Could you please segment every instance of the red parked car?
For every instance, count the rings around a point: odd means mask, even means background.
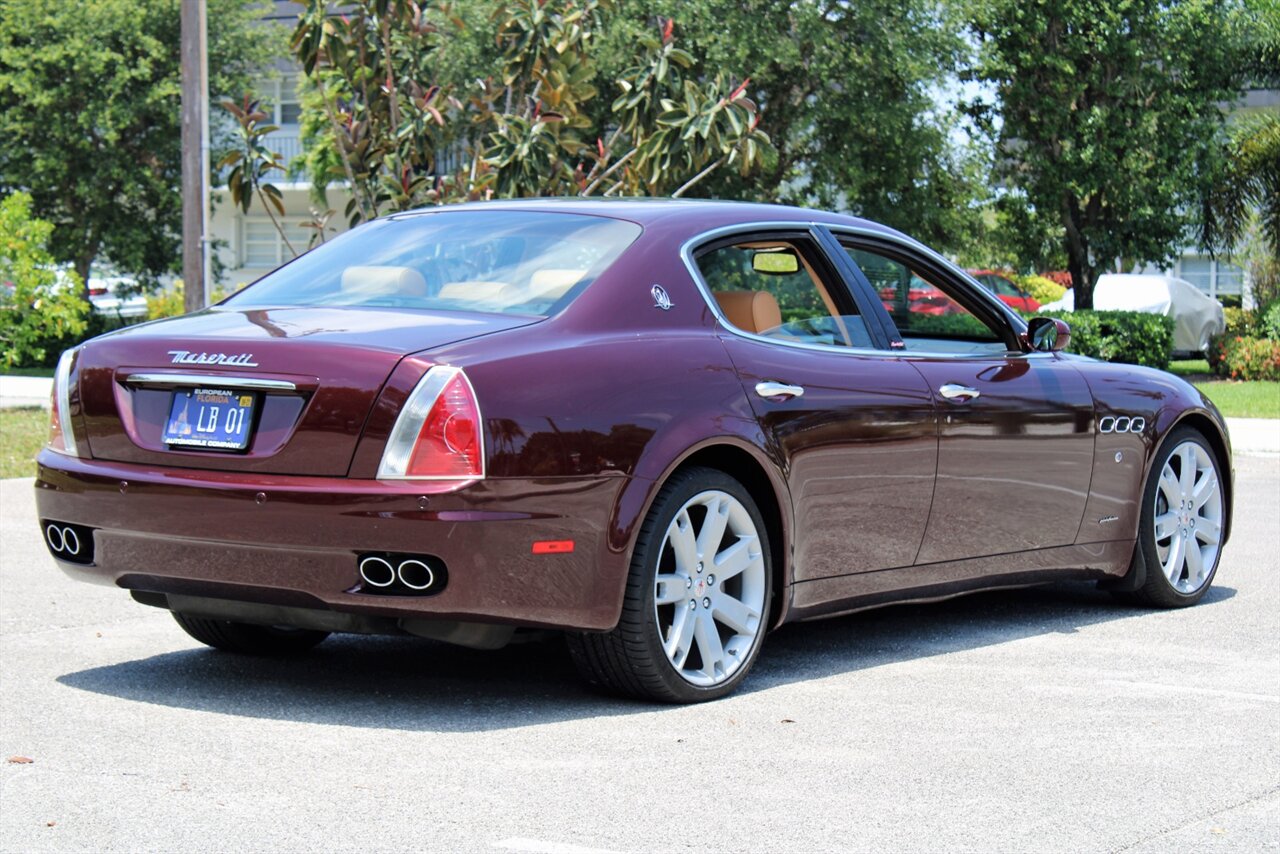
[[[498,647],[530,629],[561,629],[585,678],[608,689],[674,703],[716,698],[740,684],[775,626],[874,606],[1068,578],[1091,579],[1154,606],[1188,606],[1206,595],[1230,529],[1232,498],[1230,445],[1220,414],[1196,388],[1167,373],[1066,355],[1069,330],[1060,320],[1024,321],[937,254],[893,230],[850,217],[792,208],[718,202],[529,200],[439,208],[378,219],[330,241],[204,312],[115,331],[64,354],[57,370],[51,436],[35,484],[41,529],[56,563],[73,577],[126,589],[141,603],[168,609],[191,636],[216,648],[251,653],[300,653],[333,632],[410,634],[476,647]],[[916,307],[922,282],[958,308],[942,317]]]
[[[985,288],[1003,302],[1016,310],[1027,313],[1032,313],[1040,309],[1041,304],[1032,297],[1015,282],[999,272],[988,270],[970,270],[969,273]]]

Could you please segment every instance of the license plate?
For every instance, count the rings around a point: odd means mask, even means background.
[[[251,432],[256,396],[250,393],[214,388],[195,388],[174,391],[169,415],[164,428],[163,441],[170,446],[187,447],[223,451],[238,451],[247,448]]]

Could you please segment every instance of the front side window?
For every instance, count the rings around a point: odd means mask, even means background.
[[[696,264],[727,322],[742,331],[786,342],[865,348],[871,345],[863,319],[842,288],[827,284],[815,268],[816,251],[809,241],[802,239],[744,239],[699,253]]]
[[[469,210],[380,219],[332,239],[238,293],[224,304],[238,309],[286,306],[359,306],[547,315],[560,310],[615,260],[641,234],[638,224],[603,217],[545,212]]]
[[[1003,336],[985,320],[971,312],[942,288],[904,262],[885,254],[845,244],[848,255],[865,276],[899,331],[905,350],[944,353],[968,353],[1003,352],[1006,348]]]

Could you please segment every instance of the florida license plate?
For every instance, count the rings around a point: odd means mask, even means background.
[[[169,415],[164,428],[163,440],[168,446],[188,447],[224,451],[238,451],[247,448],[251,432],[256,398],[253,394],[218,388],[195,388],[174,391]]]

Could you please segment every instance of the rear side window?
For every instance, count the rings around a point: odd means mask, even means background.
[[[802,239],[773,239],[753,237],[700,252],[697,258],[698,267],[721,312],[731,325],[745,332],[785,342],[845,347],[870,347],[871,343],[863,319],[843,288],[824,279],[811,262],[817,252],[809,241]]]
[[[594,216],[530,211],[470,211],[452,211],[378,220],[335,238],[256,282],[224,303],[237,309],[280,306],[357,306],[488,312],[546,316],[559,312],[603,271],[642,233],[635,223]]]

